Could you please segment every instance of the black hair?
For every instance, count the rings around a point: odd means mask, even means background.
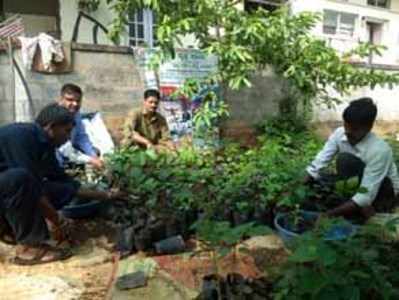
[[[64,85],[63,86],[61,89],[61,96],[65,94],[77,94],[81,97],[83,94],[82,89],[78,86],[74,84],[70,83],[68,83]]]
[[[346,123],[353,125],[368,126],[372,126],[376,118],[377,114],[377,108],[372,99],[373,98],[365,97],[350,102],[349,106],[344,110],[343,114],[343,118]]]
[[[147,89],[144,93],[144,99],[146,99],[150,97],[156,97],[159,101],[160,97],[160,94],[158,90],[154,89]]]
[[[42,127],[44,127],[50,124],[55,125],[61,125],[74,124],[74,115],[65,108],[61,106],[56,103],[53,103],[46,106],[41,110],[36,119],[36,123],[37,123]]]

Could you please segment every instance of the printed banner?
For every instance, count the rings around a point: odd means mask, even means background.
[[[135,48],[134,51],[135,59],[140,69],[146,89],[151,88],[159,89],[161,93],[161,100],[159,109],[161,114],[166,118],[172,137],[176,141],[182,137],[192,134],[192,118],[194,109],[198,106],[201,99],[200,95],[194,99],[173,99],[172,95],[175,90],[184,84],[185,80],[190,79],[202,79],[207,77],[217,70],[217,57],[204,54],[201,50],[191,49],[180,49],[176,50],[176,58],[161,65],[159,69],[158,78],[155,71],[151,70],[150,65],[151,59],[155,52],[155,49]]]

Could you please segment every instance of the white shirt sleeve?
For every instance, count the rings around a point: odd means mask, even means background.
[[[338,144],[342,134],[342,128],[338,128],[329,138],[325,144],[322,150],[318,153],[316,157],[307,168],[306,170],[313,178],[318,179],[320,176],[319,172],[328,165],[339,150]]]
[[[381,184],[384,179],[388,174],[390,170],[391,166],[393,162],[393,155],[391,149],[387,148],[386,150],[381,150],[375,154],[372,158],[366,165],[363,175],[361,186],[367,189],[367,193],[358,193],[354,195],[352,199],[355,203],[361,207],[370,206],[375,199],[379,190]]]
[[[91,157],[78,150],[73,147],[71,142],[69,141],[63,145],[59,148],[58,149],[59,153],[65,158],[67,158],[70,162],[77,163],[85,164],[89,162],[91,159]]]

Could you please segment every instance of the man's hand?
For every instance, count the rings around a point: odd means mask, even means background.
[[[77,196],[77,197],[81,199],[94,200],[105,201],[116,200],[120,199],[121,200],[127,199],[128,195],[126,192],[122,192],[118,189],[111,189],[107,191],[81,187],[78,191]]]
[[[359,211],[360,208],[359,207],[354,201],[350,200],[348,201],[347,201],[341,205],[331,210],[327,211],[327,216],[332,217],[336,217],[343,216],[341,217],[348,216],[349,216]]]
[[[154,144],[149,141],[147,141],[146,145],[145,143],[146,149],[154,149],[155,145],[154,147]]]
[[[102,169],[104,166],[104,161],[101,159],[97,157],[92,157],[89,162],[91,165],[97,169]]]
[[[310,175],[307,173],[306,174],[302,180],[303,183],[305,184],[309,184],[314,181],[314,178]]]
[[[370,206],[362,207],[361,206],[360,211],[362,215],[366,220],[370,218],[375,215],[376,212],[373,206],[371,204]]]
[[[112,190],[108,191],[108,196],[107,196],[109,200],[112,200],[123,199],[127,198],[128,194],[117,189],[110,189]]]

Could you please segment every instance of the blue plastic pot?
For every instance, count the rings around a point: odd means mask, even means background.
[[[105,207],[106,207],[107,203],[102,201],[90,201],[92,202],[88,202],[79,204],[71,204],[67,206],[64,207],[61,211],[62,214],[67,218],[76,219],[91,218],[99,215]]]
[[[356,227],[352,224],[348,222],[349,223],[332,226],[329,231],[325,233],[325,240],[342,240],[354,235],[356,231]],[[274,224],[277,231],[280,237],[286,242],[292,241],[296,237],[300,236],[300,234],[292,231],[288,227],[284,221],[288,219],[289,213],[278,213],[274,220]],[[302,217],[306,220],[317,219],[319,213],[315,212],[305,211],[301,211]]]

